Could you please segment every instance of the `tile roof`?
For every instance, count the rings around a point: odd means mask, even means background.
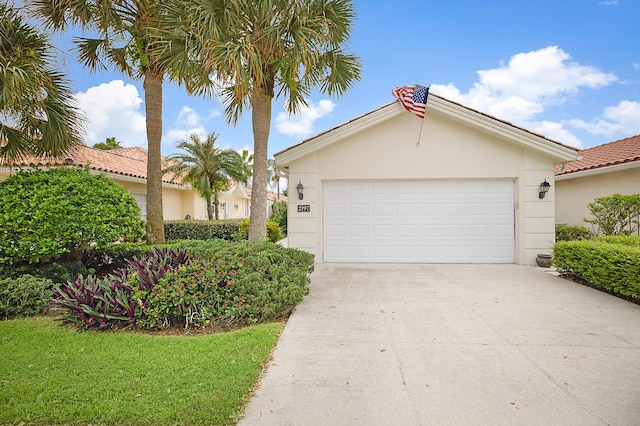
[[[282,194],[278,195],[275,191],[267,190],[267,200],[270,201],[278,201],[276,200],[288,202],[288,197]],[[250,199],[251,198],[252,190],[250,187],[246,187],[245,190]]]
[[[569,163],[564,171],[558,175],[564,175],[581,171],[593,169],[637,161],[640,161],[640,135],[636,135],[628,138],[616,141],[579,151],[578,153],[582,156],[581,160],[576,161]]]
[[[87,166],[92,170],[143,179],[147,179],[147,150],[141,147],[123,148],[112,150],[101,150],[82,145],[69,158],[63,159],[39,158],[29,157],[15,165],[24,167],[31,166],[55,166],[68,165]],[[163,182],[167,183],[171,183],[172,175],[168,174],[163,176]],[[163,156],[163,162],[167,160]]]

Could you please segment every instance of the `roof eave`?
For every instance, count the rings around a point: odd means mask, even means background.
[[[427,105],[427,115],[430,109],[458,120],[466,124],[503,137],[508,140],[552,157],[557,165],[577,160],[579,157],[578,150],[549,139],[509,123],[474,110],[436,95],[430,95]],[[285,167],[290,163],[317,150],[328,146],[351,135],[396,116],[407,112],[396,102],[392,102],[379,108],[297,144],[275,154],[276,162],[279,167]]]
[[[622,171],[635,168],[640,168],[640,160],[634,161],[618,164],[601,167],[594,168],[556,175],[554,180],[558,181],[567,180],[597,175],[614,172]]]
[[[279,167],[280,168],[319,149],[327,147],[338,141],[350,136],[371,126],[387,120],[403,112],[403,108],[395,108],[396,102],[393,102],[358,117],[348,122],[339,125],[329,130],[276,153],[274,156]]]
[[[559,164],[577,160],[579,157],[578,150],[561,144],[514,125],[496,118],[488,116],[479,112],[443,98],[436,96],[430,96],[427,107],[448,115],[465,123],[481,129],[501,136],[515,143],[519,143],[534,150],[553,157],[556,163]]]

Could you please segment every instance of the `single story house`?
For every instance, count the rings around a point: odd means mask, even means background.
[[[537,253],[550,253],[555,239],[555,191],[554,168],[577,159],[577,150],[432,93],[428,98],[424,120],[407,111],[397,102],[390,103],[301,142],[275,154],[276,167],[288,174],[290,197],[288,215],[288,245],[314,253],[318,262],[488,263],[534,264]],[[296,196],[296,185],[301,188],[301,197]]]
[[[612,195],[616,193],[627,195],[640,193],[640,135],[635,136],[579,151],[582,159],[570,163],[556,174],[556,222],[564,224],[579,226],[585,226],[583,219],[591,216],[587,205],[597,198]]]
[[[0,167],[0,181],[20,168],[37,167],[53,167],[76,166],[89,167],[93,173],[104,173],[110,179],[127,189],[136,200],[141,210],[142,217],[146,220],[147,174],[147,150],[140,147],[119,148],[112,150],[101,150],[86,146],[81,146],[67,159],[27,159],[11,169],[7,167]],[[194,219],[207,219],[206,201],[189,185],[173,182],[171,175],[164,175],[163,180],[163,214],[165,220],[179,220],[188,217]],[[220,218],[248,218],[250,214],[250,190],[239,183],[232,183],[229,189],[219,195],[220,209]],[[271,193],[267,195],[271,202],[267,204],[269,209],[277,194]]]

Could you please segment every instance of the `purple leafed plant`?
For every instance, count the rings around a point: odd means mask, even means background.
[[[189,262],[189,258],[183,249],[156,249],[145,256],[127,261],[127,267],[103,278],[98,278],[94,276],[80,276],[75,281],[54,287],[54,297],[53,308],[63,315],[64,323],[72,323],[88,328],[96,328],[104,329],[119,326],[135,325],[145,303],[136,303],[135,291],[140,290],[144,293],[153,289],[157,282],[168,273]]]

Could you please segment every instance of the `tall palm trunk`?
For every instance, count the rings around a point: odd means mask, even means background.
[[[163,74],[155,72],[152,68],[145,71],[143,87],[145,95],[146,121],[146,126],[148,145],[147,178],[147,244],[157,244],[165,242],[163,217],[162,186],[161,142],[162,134],[162,82]]]
[[[253,178],[251,196],[251,211],[250,216],[249,241],[254,242],[258,241],[266,235],[267,174],[268,164],[268,141],[270,130],[272,97],[263,86],[255,87],[252,97],[252,122],[254,138]]]

